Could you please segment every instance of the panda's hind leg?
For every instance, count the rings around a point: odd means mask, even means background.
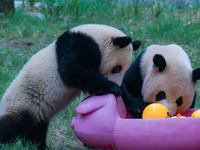
[[[41,122],[37,123],[37,124],[26,137],[25,139],[26,141],[30,141],[34,143],[39,144],[38,147],[40,150],[44,150],[46,146],[46,138],[48,126],[49,123],[47,122]]]
[[[17,114],[7,115],[3,115],[5,116],[0,117],[0,143],[5,143],[13,141],[17,137],[22,137],[27,135],[32,129],[35,125],[36,122],[33,116],[31,116],[31,114],[26,111],[24,111]]]

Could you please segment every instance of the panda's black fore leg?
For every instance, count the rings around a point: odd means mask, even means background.
[[[101,95],[109,93],[112,93],[117,96],[121,95],[121,91],[120,87],[116,84],[112,82],[107,80],[98,70],[88,66],[82,66],[74,64],[73,63],[75,69],[71,68],[69,72],[62,75],[64,76],[62,77],[66,85],[73,87],[78,88],[84,91],[86,91],[92,94]],[[69,66],[68,66],[69,68],[71,67]]]
[[[48,126],[49,123],[47,122],[41,122],[37,124],[26,137],[26,140],[31,141],[34,143],[39,144],[38,149],[43,150],[45,150],[46,146],[46,138]]]

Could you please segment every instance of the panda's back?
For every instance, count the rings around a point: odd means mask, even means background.
[[[58,73],[57,68],[57,60],[56,53],[55,42],[54,42],[34,55],[31,58],[25,65],[16,78],[11,84],[3,96],[0,108],[0,115],[7,113],[12,113],[10,114],[16,113],[22,110],[27,110],[31,112],[39,120],[48,120],[55,114],[65,107],[75,96],[79,95],[80,91],[76,89],[70,88],[64,85]]]

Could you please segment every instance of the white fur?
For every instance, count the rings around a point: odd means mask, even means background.
[[[160,91],[164,91],[166,95],[166,99],[158,102],[165,105],[170,110],[170,115],[174,115],[175,113],[182,112],[186,110],[191,106],[193,99],[195,91],[195,84],[192,80],[192,69],[190,61],[188,56],[180,46],[173,44],[169,45],[153,45],[148,47],[142,58],[141,62],[141,66],[142,70],[141,71],[144,82],[143,85],[142,92],[145,101],[150,102],[156,102],[156,96]],[[165,58],[167,65],[163,72],[159,72],[157,67],[155,67],[152,60],[155,54],[161,54]],[[183,104],[177,108],[176,101],[181,95],[183,99]]]
[[[52,117],[54,115],[64,108],[77,96],[79,96],[81,91],[78,89],[67,87],[62,81],[59,75],[57,70],[58,66],[56,61],[55,40],[54,42],[31,57],[29,61],[25,65],[16,78],[11,84],[5,93],[2,99],[0,106],[0,116],[7,114],[13,114],[17,113],[22,110],[28,110],[32,112],[39,122],[41,120],[49,121]],[[132,48],[131,44],[120,50],[118,46],[114,46],[111,42],[113,37],[125,36],[125,34],[115,28],[104,25],[91,25],[84,25],[73,28],[71,31],[82,32],[87,34],[94,38],[98,45],[99,45],[102,57],[100,68],[100,72],[107,78],[112,81],[120,85],[123,73],[127,70],[131,63],[132,59]],[[122,72],[111,76],[111,71],[113,67],[118,65],[124,66]]]
[[[30,59],[16,78],[7,90],[2,99],[0,107],[0,115],[7,114],[11,114],[16,113],[20,110],[28,110],[32,112],[36,116],[38,120],[45,120],[49,121],[52,115],[57,113],[57,112],[65,107],[71,100],[74,96],[79,95],[80,91],[76,89],[70,88],[64,85],[57,71],[56,55],[55,50],[55,42],[54,42],[36,54]]]
[[[130,44],[127,46],[123,48],[119,48],[118,46],[113,45],[112,40],[117,37],[123,36],[127,36],[124,33],[119,30],[109,26],[105,25],[96,25],[94,29],[93,25],[94,26],[93,24],[89,24],[85,25],[81,25],[71,29],[71,31],[76,32],[80,31],[90,36],[96,41],[99,46],[101,53],[102,59],[100,60],[104,63],[101,63],[100,68],[100,72],[109,80],[119,85],[120,86],[121,84],[123,75],[125,72],[129,67],[132,61],[132,45]],[[119,65],[123,66],[121,71],[120,73],[112,74],[111,72],[114,66],[115,67],[116,66]]]

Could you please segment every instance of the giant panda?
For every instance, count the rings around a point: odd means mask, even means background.
[[[155,103],[157,102],[165,105],[169,110],[171,117],[177,113],[186,111],[189,107],[194,107],[195,93],[195,88],[196,82],[200,77],[200,68],[193,70],[188,56],[183,49],[179,46],[175,44],[171,44],[169,45],[152,45],[148,47],[144,51],[140,53],[125,74],[122,83],[121,87],[122,91],[122,97],[127,109],[134,118],[141,118],[144,108],[150,103]]]
[[[52,117],[67,106],[70,102],[80,95],[81,91],[100,95],[108,93],[112,93],[118,96],[122,93],[120,87],[123,75],[132,63],[132,52],[140,47],[141,43],[139,40],[133,41],[121,31],[113,27],[99,24],[85,24],[73,28],[67,31],[63,34],[55,41],[45,48],[41,50],[31,57],[8,88],[2,98],[0,106],[0,143],[3,143],[11,141],[17,137],[22,137],[28,140],[39,144],[39,149],[45,149],[46,145],[46,137],[48,125]]]

